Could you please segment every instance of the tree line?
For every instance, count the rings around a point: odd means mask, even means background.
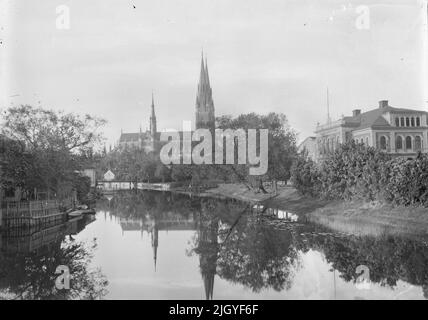
[[[251,176],[249,172],[250,164],[220,165],[165,165],[160,161],[159,152],[147,152],[142,148],[114,148],[109,151],[101,147],[104,140],[101,130],[106,123],[103,119],[89,115],[80,115],[25,105],[17,107],[10,107],[2,115],[0,166],[1,184],[4,189],[21,188],[26,198],[35,198],[37,193],[45,192],[49,195],[62,198],[69,196],[72,190],[77,190],[84,195],[88,190],[88,181],[79,173],[85,168],[95,168],[100,181],[107,170],[112,170],[118,180],[134,182],[175,182],[196,185],[200,185],[210,181],[243,183],[250,189],[256,188],[266,192],[262,182],[271,181],[276,185],[276,181],[287,181],[290,177],[290,168],[297,154],[296,133],[290,127],[284,114],[270,113],[266,115],[260,115],[253,113],[240,115],[236,117],[224,116],[217,118],[217,127],[224,130],[251,129],[268,129],[268,172],[261,176]],[[234,145],[236,159],[238,156],[238,142],[235,138]]]

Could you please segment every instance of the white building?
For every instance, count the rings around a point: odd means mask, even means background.
[[[345,116],[341,119],[317,126],[316,131],[316,143],[314,144],[305,140],[301,148],[306,147],[309,154],[315,154],[314,160],[319,160],[331,153],[341,144],[352,140],[381,150],[392,155],[410,158],[414,158],[418,152],[428,153],[428,113],[420,110],[399,108],[393,107],[389,105],[387,100],[381,100],[379,104],[378,108],[362,113],[360,109],[354,110],[352,116]]]

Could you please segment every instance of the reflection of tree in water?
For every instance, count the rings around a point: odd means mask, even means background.
[[[413,285],[422,286],[425,298],[427,298],[428,288],[428,246],[420,240],[401,237],[384,236],[375,238],[376,237],[334,236],[336,235],[322,236],[313,234],[305,238],[308,240],[305,242],[300,241],[299,244],[305,244],[303,250],[314,249],[323,252],[328,262],[331,263],[333,268],[341,272],[341,277],[346,281],[351,281],[355,282],[358,277],[356,273],[356,269],[358,265],[366,265],[370,271],[370,280],[375,283],[392,287],[396,286],[398,281],[401,280]]]
[[[230,203],[225,207],[225,202],[203,200],[198,233],[193,245],[193,252],[199,255],[201,273],[204,281],[207,299],[212,298],[215,274],[230,282],[242,284],[256,292],[269,288],[279,291],[290,288],[294,270],[298,265],[298,254],[292,245],[292,237],[290,232],[277,230],[274,226],[260,223],[255,213],[251,212],[250,207],[245,205]],[[232,220],[230,212],[234,212]]]
[[[277,291],[291,288],[294,272],[300,265],[298,262],[298,253],[295,249],[292,242],[292,235],[290,231],[276,229],[273,225],[268,225],[260,223],[255,215],[249,214],[238,224],[223,244],[218,263],[219,269],[219,275],[223,278],[236,283],[240,283],[250,288],[255,292],[259,292],[263,289],[272,288]]]
[[[95,242],[88,247],[81,243],[67,240],[63,242],[59,241],[55,247],[50,249],[44,253],[8,254],[0,258],[0,297],[11,299],[29,299],[33,300],[46,299],[98,299],[104,297],[107,293],[106,287],[108,283],[104,275],[101,274],[100,270],[89,270],[89,264],[93,256],[92,252],[97,247]],[[56,268],[61,265],[67,266],[70,271],[70,290],[57,290],[55,286],[55,280],[59,276],[55,274]]]

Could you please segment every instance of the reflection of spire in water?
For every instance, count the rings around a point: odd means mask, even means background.
[[[207,300],[213,300],[214,282],[216,272],[218,253],[218,219],[214,220],[209,222],[207,226],[201,223],[199,231],[199,242],[197,250],[199,255],[200,267],[202,277],[204,286],[205,294]]]
[[[155,225],[152,231],[151,236],[151,243],[153,250],[153,255],[155,272],[156,272],[157,260],[158,239],[158,229],[156,225]]]
[[[203,275],[204,286],[206,298],[206,300],[212,300],[213,298],[214,281],[215,277],[215,271],[214,273],[206,274]]]

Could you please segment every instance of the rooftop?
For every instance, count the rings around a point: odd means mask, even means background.
[[[353,116],[343,117],[340,124],[347,127],[355,127],[356,130],[375,127],[391,127],[390,123],[382,116],[386,113],[399,114],[428,114],[428,112],[423,111],[419,110],[400,108],[393,107],[389,105],[387,100],[379,101],[379,107],[369,111],[361,113],[361,110],[354,110]],[[323,126],[319,126],[319,129],[323,129]]]

